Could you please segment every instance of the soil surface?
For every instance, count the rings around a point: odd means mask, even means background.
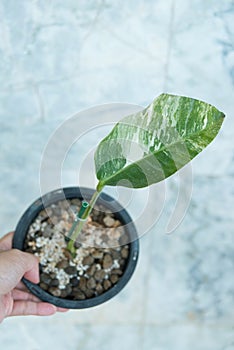
[[[80,300],[94,297],[103,293],[117,283],[124,271],[129,253],[129,247],[126,234],[119,220],[116,219],[114,215],[102,206],[95,206],[77,241],[75,243],[76,253],[74,258],[66,248],[67,244],[66,237],[74,221],[75,215],[80,209],[81,203],[80,199],[72,199],[58,202],[41,211],[38,216],[29,228],[26,238],[24,247],[25,251],[32,253],[40,258],[40,287],[49,293],[57,297],[76,300]]]

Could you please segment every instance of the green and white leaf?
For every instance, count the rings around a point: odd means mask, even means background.
[[[190,161],[206,147],[215,137],[219,131],[224,118],[224,114],[211,105],[201,101],[186,97],[166,94],[162,94],[149,105],[149,106],[139,113],[125,117],[115,126],[107,137],[102,140],[97,149],[95,155],[95,159],[96,175],[99,180],[98,189],[99,190],[106,185],[114,186],[119,185],[136,188],[145,187],[163,180],[174,173]]]

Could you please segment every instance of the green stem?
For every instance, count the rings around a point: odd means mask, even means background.
[[[101,186],[97,186],[97,190],[94,193],[91,199],[89,204],[84,211],[80,211],[77,220],[78,221],[73,224],[71,231],[73,230],[72,234],[71,234],[69,242],[67,245],[67,249],[74,255],[75,255],[76,250],[74,246],[75,241],[77,240],[78,236],[82,230],[84,225],[86,222],[98,198],[103,187]]]

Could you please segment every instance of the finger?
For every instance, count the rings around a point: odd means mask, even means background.
[[[0,239],[0,250],[8,250],[12,248],[12,242],[14,234],[14,232],[10,232]],[[39,281],[39,274],[38,267],[35,271],[35,268],[28,270],[27,272],[26,270],[25,277],[27,278],[34,283],[38,283]],[[35,259],[36,259],[38,265],[38,258],[33,255],[28,253],[23,253],[29,255]],[[32,262],[32,258],[28,258],[30,264]],[[35,260],[34,263],[35,265]]]
[[[12,296],[14,300],[14,301],[18,301],[23,300],[28,301],[41,302],[41,300],[39,298],[28,292],[26,292],[16,289],[15,288],[12,292]],[[60,312],[66,312],[70,310],[65,308],[59,307],[57,307],[57,311]]]
[[[39,273],[39,259],[35,256],[34,255],[29,253],[23,252],[24,256],[25,254],[26,259],[29,263],[28,265],[30,269],[28,270],[26,272],[24,275],[25,278],[32,282],[38,284],[40,280]],[[30,264],[31,264],[31,268],[30,268]],[[28,261],[31,260],[30,262]]]
[[[0,250],[8,250],[12,248],[12,242],[14,234],[14,232],[10,232],[4,236],[0,239]]]
[[[39,299],[35,296],[32,294],[28,292],[23,291],[16,289],[15,288],[12,292],[12,296],[15,301],[23,300],[28,301],[40,302],[40,299]]]
[[[12,296],[15,301],[23,300],[28,301],[33,301],[37,303],[40,303],[41,301],[39,298],[32,294],[28,292],[23,291],[18,289],[14,289],[12,292]],[[57,311],[62,312],[66,312],[70,310],[62,307],[57,307]]]
[[[4,284],[2,284],[0,289],[2,294],[4,294],[10,291],[16,287],[24,275],[28,280],[34,283],[39,283],[39,266],[37,258],[31,254],[20,251],[16,249],[11,249],[11,250],[0,252],[0,279],[5,280]],[[10,274],[9,271],[9,265],[10,267]]]
[[[29,253],[23,252],[14,248],[7,253],[14,255],[15,261],[15,263],[17,259],[17,267],[20,273],[21,273],[21,277],[20,280],[23,276],[27,279],[34,283],[39,283],[39,263],[37,257]]]
[[[18,289],[14,289],[12,292],[12,296],[15,301],[19,300],[32,301],[37,302],[41,302],[41,300],[39,298],[28,292],[23,291]],[[57,311],[60,312],[66,312],[70,310],[65,308],[59,307],[57,307]]]
[[[21,290],[27,292],[28,292],[28,289],[24,283],[20,281],[17,285],[16,288],[16,289]]]
[[[52,315],[56,313],[57,309],[54,305],[47,303],[42,302],[24,301],[15,301],[13,307],[11,314],[9,316],[31,315],[46,316]]]
[[[57,311],[60,312],[65,312],[69,311],[69,309],[61,308],[62,307],[57,307]]]

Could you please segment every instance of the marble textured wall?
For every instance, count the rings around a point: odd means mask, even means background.
[[[142,251],[138,269],[128,287],[114,300],[98,308],[46,318],[18,318],[6,320],[0,327],[1,344],[7,349],[46,349],[52,347],[58,349],[128,349],[132,347],[141,350],[185,350],[189,348],[201,350],[234,350],[234,216],[234,196],[233,187],[234,165],[233,133],[234,127],[234,2],[230,0],[221,1],[209,0],[155,0],[130,0],[124,1],[98,0],[34,1],[0,0],[0,133],[1,143],[0,162],[1,166],[0,179],[1,196],[0,203],[1,235],[15,226],[20,215],[29,204],[40,193],[38,179],[41,155],[48,138],[58,125],[72,114],[94,105],[112,102],[122,102],[145,105],[163,91],[193,96],[214,104],[227,115],[222,131],[215,141],[193,163],[193,192],[189,208],[182,223],[171,236],[164,235],[165,228],[163,220],[141,240]],[[164,209],[164,219],[171,213],[171,199],[176,195],[176,176],[168,181],[169,198]]]

